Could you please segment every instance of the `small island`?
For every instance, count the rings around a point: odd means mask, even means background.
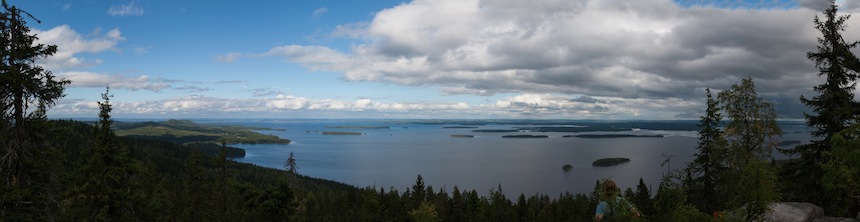
[[[513,129],[486,129],[482,130],[472,130],[472,132],[477,132],[494,133],[504,133],[515,132],[519,132],[519,130]]]
[[[800,144],[801,142],[802,141],[793,140],[790,140],[786,141],[782,141],[777,144],[779,146],[787,146],[791,145]]]
[[[661,138],[665,136],[661,135],[644,135],[624,134],[583,134],[579,135],[565,135],[562,137],[567,138],[573,137],[580,138],[624,138],[635,137],[656,138]]]
[[[363,133],[359,132],[349,132],[331,131],[324,131],[320,133],[324,135],[364,135]]]
[[[623,158],[618,157],[614,158],[604,158],[596,160],[592,163],[592,166],[602,167],[605,166],[612,166],[617,165],[623,163],[629,162],[631,160],[628,158]]]
[[[480,127],[470,126],[446,126],[442,128],[447,129],[473,129],[478,128]]]
[[[390,129],[390,127],[388,126],[328,126],[330,127],[325,127],[327,128],[346,129]]]
[[[451,137],[458,138],[473,138],[474,136],[474,135],[458,134],[455,134],[451,135]]]
[[[544,135],[504,135],[506,136],[502,136],[502,138],[547,138],[550,136]]]
[[[562,168],[563,170],[564,171],[569,171],[573,169],[573,166],[569,164],[565,164],[565,166],[564,164]]]

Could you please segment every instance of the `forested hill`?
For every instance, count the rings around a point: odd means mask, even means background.
[[[352,186],[332,181],[288,174],[284,171],[231,161],[224,155],[216,156],[203,154],[194,148],[165,141],[127,137],[116,137],[116,155],[101,156],[95,152],[97,133],[93,126],[82,122],[67,120],[47,121],[49,139],[46,144],[52,144],[58,152],[43,161],[54,163],[56,167],[47,167],[58,180],[53,183],[45,183],[46,187],[34,189],[55,189],[52,193],[62,194],[59,198],[61,208],[53,212],[40,212],[44,218],[36,217],[30,211],[7,212],[0,221],[25,221],[58,218],[87,220],[105,207],[117,208],[111,219],[132,219],[146,221],[237,221],[241,219],[269,221],[273,218],[288,218],[301,204],[297,200],[306,196],[327,194],[341,196],[361,191]],[[121,171],[126,180],[104,186],[92,193],[84,191],[88,181],[110,180],[107,175],[113,170]],[[3,203],[8,203],[15,195],[4,195]],[[100,162],[94,171],[91,166],[92,162]],[[89,161],[93,157],[100,157],[95,161]],[[108,195],[113,197],[104,199]]]
[[[528,196],[521,195],[513,202],[501,192],[501,187],[491,190],[487,196],[479,196],[477,191],[435,189],[431,186],[425,186],[420,176],[412,188],[402,191],[372,187],[360,188],[333,181],[309,177],[284,171],[231,161],[223,151],[216,155],[205,155],[195,148],[166,141],[128,137],[116,137],[111,149],[101,149],[98,128],[86,123],[68,120],[54,120],[46,123],[48,142],[58,153],[48,155],[39,172],[49,171],[59,179],[53,182],[39,182],[40,186],[32,187],[33,191],[54,193],[60,208],[34,206],[17,206],[18,211],[4,212],[3,221],[42,221],[63,218],[71,220],[158,221],[403,221],[427,219],[451,221],[589,221],[593,215],[596,199],[583,194],[565,194],[553,197],[543,194]],[[14,203],[16,198],[33,197],[39,192],[19,196],[6,194],[0,203]],[[647,188],[642,184],[638,194],[650,202]],[[299,166],[302,158],[297,157]]]
[[[263,134],[252,131],[255,130],[275,130],[275,129],[255,127],[224,125],[208,125],[198,124],[189,120],[176,120],[172,119],[161,122],[117,122],[113,124],[113,128],[118,136],[132,136],[140,138],[149,138],[174,142],[186,145],[192,143],[238,143],[255,144],[259,143],[266,144],[286,144],[292,142],[288,139],[280,138],[276,136]]]
[[[254,130],[277,130],[268,128],[226,125],[210,125],[198,124],[189,120],[171,120],[160,122],[146,121],[148,122],[115,122],[112,126],[118,136],[152,140],[166,141],[199,149],[204,153],[209,154],[215,154],[222,148],[221,143],[232,144],[242,143],[247,144],[287,144],[291,142],[289,139],[280,138],[276,136],[263,134],[255,132]],[[233,157],[244,157],[245,153],[243,149],[232,147],[226,147],[228,156]]]

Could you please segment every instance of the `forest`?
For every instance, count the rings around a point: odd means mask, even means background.
[[[402,191],[375,187],[357,187],[300,174],[301,159],[291,154],[281,170],[230,161],[231,151],[223,144],[215,145],[220,138],[202,136],[213,141],[204,145],[162,136],[141,137],[117,135],[124,127],[113,121],[110,88],[106,89],[99,103],[99,121],[92,123],[47,118],[46,112],[63,96],[63,89],[71,83],[34,64],[35,59],[50,56],[57,52],[57,46],[33,43],[38,37],[28,30],[27,21],[36,21],[35,16],[4,1],[0,13],[0,54],[0,114],[0,221],[594,221],[596,207],[601,200],[614,199],[614,194],[603,189],[605,181],[595,181],[594,192],[586,194],[532,195],[504,196],[502,184],[481,196],[476,190],[440,189],[427,186],[419,174],[412,187]],[[814,112],[805,114],[815,140],[792,149],[779,149],[777,140],[782,133],[776,122],[778,116],[771,104],[756,93],[753,78],[747,78],[714,95],[707,89],[705,113],[698,124],[699,138],[695,160],[684,169],[668,173],[655,190],[649,190],[642,180],[636,188],[621,188],[618,193],[642,214],[637,217],[621,214],[605,217],[611,221],[753,221],[763,219],[771,203],[782,201],[810,202],[822,207],[827,215],[853,218],[860,210],[860,106],[853,93],[860,68],[860,61],[851,51],[858,43],[845,41],[841,35],[848,17],[837,15],[837,4],[833,4],[813,21],[821,34],[818,50],[806,54],[827,81],[815,87],[816,97],[799,99]],[[793,159],[775,162],[772,155],[774,151],[792,154]],[[270,138],[274,142],[289,142]]]

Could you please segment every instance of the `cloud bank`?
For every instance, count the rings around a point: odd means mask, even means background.
[[[384,82],[412,86],[439,86],[442,94],[464,94],[487,95],[510,93],[525,95],[585,95],[624,101],[670,101],[701,104],[705,88],[724,89],[748,76],[753,77],[760,93],[775,104],[783,117],[798,118],[804,109],[797,99],[802,94],[811,95],[811,87],[821,82],[812,63],[805,58],[806,52],[815,50],[818,31],[814,29],[812,20],[823,1],[800,1],[793,8],[778,2],[771,4],[726,6],[710,4],[682,4],[668,0],[625,1],[621,0],[525,1],[508,0],[488,1],[466,0],[417,0],[380,11],[367,23],[346,24],[338,27],[331,35],[354,40],[353,46],[345,51],[318,45],[287,45],[274,47],[263,53],[227,54],[279,57],[288,62],[300,64],[311,70],[338,72],[348,81]],[[860,39],[860,33],[851,27],[860,27],[860,20],[850,19],[844,37],[850,41]],[[842,4],[846,13],[855,9],[853,0]],[[660,110],[672,110],[681,106],[666,104]],[[594,105],[592,112],[601,109]]]
[[[291,95],[279,94],[272,96],[263,96],[251,98],[220,98],[201,95],[195,95],[158,100],[136,101],[112,101],[114,114],[127,117],[178,116],[203,117],[221,117],[225,116],[283,118],[318,118],[323,114],[328,117],[365,118],[369,116],[393,118],[426,118],[430,116],[437,118],[526,118],[627,119],[648,116],[664,119],[678,118],[673,114],[699,105],[697,103],[675,99],[660,99],[656,100],[601,98],[583,96],[573,97],[544,94],[525,94],[503,98],[487,104],[471,105],[460,102],[437,102],[433,101],[413,102],[383,102],[368,98],[361,98],[353,100],[323,99],[313,99]],[[96,115],[99,110],[96,101],[64,100],[50,110],[51,114],[76,117]],[[656,108],[672,104],[677,109],[667,111]]]

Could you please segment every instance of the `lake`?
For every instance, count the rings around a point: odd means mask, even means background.
[[[326,120],[287,119],[283,120],[195,120],[205,124],[224,124],[269,127],[280,130],[260,132],[294,140],[291,144],[232,144],[247,151],[247,156],[233,160],[268,167],[282,169],[289,152],[295,152],[299,174],[337,181],[361,187],[372,186],[403,191],[414,184],[417,176],[422,175],[426,184],[437,190],[444,188],[449,193],[455,185],[461,190],[475,190],[482,194],[501,185],[503,192],[511,199],[522,193],[529,195],[540,193],[555,197],[564,192],[579,193],[591,193],[598,178],[613,178],[621,188],[635,187],[641,177],[652,189],[659,185],[659,180],[668,169],[680,169],[693,159],[697,144],[696,121],[614,121],[505,120]],[[782,121],[781,125],[786,133],[780,141],[791,140],[809,141],[810,135],[801,121]],[[611,134],[664,135],[662,137],[591,138],[562,137],[581,134]],[[608,167],[592,167],[592,161],[608,157],[630,157],[630,162]],[[597,126],[598,132],[534,132],[534,130],[560,129],[573,131],[586,126]],[[548,138],[501,138],[505,135],[546,135]],[[362,135],[325,135],[324,131],[357,132]],[[518,130],[517,132],[473,132],[473,130]],[[667,156],[671,156],[671,165],[660,166]],[[474,135],[472,138],[451,137],[455,134]],[[574,168],[569,171],[561,170],[566,163]],[[612,129],[633,128],[624,132]]]

